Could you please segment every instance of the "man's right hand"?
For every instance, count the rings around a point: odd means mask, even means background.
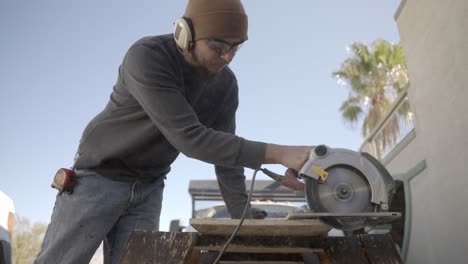
[[[294,170],[299,171],[307,160],[308,160],[310,151],[315,147],[313,146],[291,146],[271,144],[267,144],[264,164],[280,164],[286,167]]]

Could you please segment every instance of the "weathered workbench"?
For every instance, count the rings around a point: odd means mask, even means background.
[[[360,235],[341,237],[330,237],[326,235],[331,228],[317,220],[246,220],[226,251],[219,263],[237,263],[252,264],[256,263],[273,264],[303,264],[329,263],[402,263],[401,259],[393,241],[389,235]],[[164,263],[185,264],[212,263],[228,239],[239,220],[199,219],[192,219],[190,224],[197,229],[200,233],[177,233],[146,231],[136,231],[132,234],[126,251],[122,259],[122,263]]]

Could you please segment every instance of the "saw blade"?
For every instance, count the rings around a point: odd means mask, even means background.
[[[360,173],[351,167],[343,165],[337,165],[326,169],[328,176],[326,182],[320,183],[314,179],[307,177],[305,178],[306,188],[306,196],[309,207],[316,212],[329,212],[333,213],[344,212],[370,212],[374,211],[374,207],[371,201],[371,189],[365,177]],[[336,228],[343,230],[355,230],[363,227],[365,218],[359,217],[321,217],[322,221]]]

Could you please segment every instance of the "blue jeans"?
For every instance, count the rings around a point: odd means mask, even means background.
[[[89,263],[100,244],[104,240],[104,263],[119,263],[121,257],[125,250],[130,236],[133,230],[159,230],[159,221],[163,196],[164,180],[163,176],[150,183],[137,181],[131,182],[121,182],[110,180],[94,172],[85,170],[77,170],[77,183],[72,194],[66,193],[58,194],[50,223],[44,238],[41,249],[34,263],[42,264],[57,263],[63,264],[68,263]]]
[[[11,252],[12,252],[11,245],[8,241],[2,240],[0,240],[0,263],[3,264],[10,264],[12,263]],[[0,227],[0,231],[2,231],[3,227]],[[7,232],[6,230],[5,232]]]

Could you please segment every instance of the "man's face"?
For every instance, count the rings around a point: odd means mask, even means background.
[[[232,61],[234,57],[236,52],[240,47],[241,43],[244,42],[240,39],[232,38],[228,38],[226,39],[204,39],[196,41],[192,55],[193,60],[196,65],[205,69],[211,74],[215,74],[219,73],[222,69]]]

